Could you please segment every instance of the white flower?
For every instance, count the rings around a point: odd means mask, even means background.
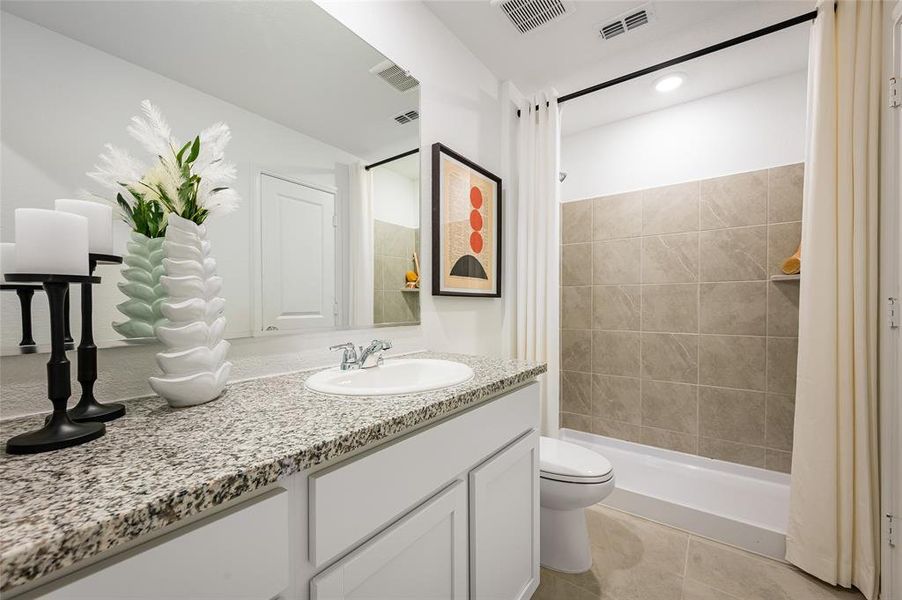
[[[130,155],[126,150],[116,147],[111,144],[105,144],[106,152],[99,156],[100,163],[95,166],[95,171],[87,173],[89,177],[107,189],[120,190],[122,186],[133,184],[141,179],[146,169],[144,165]]]
[[[201,172],[214,163],[221,160],[223,156],[225,148],[231,138],[230,128],[225,123],[219,122],[201,131],[199,135],[200,143],[200,151],[198,156],[193,165],[198,172]]]
[[[159,109],[148,100],[143,100],[140,107],[146,118],[138,116],[132,117],[131,122],[127,129],[128,133],[151,153],[160,156],[167,156],[172,154],[175,142],[172,138],[171,129],[164,119]]]
[[[177,205],[179,199],[178,190],[182,182],[181,174],[167,161],[161,160],[143,176],[142,181],[145,185],[153,190],[152,195],[160,198],[160,189],[173,202]]]
[[[204,200],[203,205],[209,213],[218,215],[230,213],[237,209],[240,202],[240,197],[234,189],[230,188],[222,188],[207,195]]]

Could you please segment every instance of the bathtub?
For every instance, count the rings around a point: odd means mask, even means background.
[[[779,560],[784,560],[789,506],[789,475],[762,469],[676,452],[563,428],[560,437],[598,452],[609,460],[615,471],[616,489],[602,504],[711,539]]]

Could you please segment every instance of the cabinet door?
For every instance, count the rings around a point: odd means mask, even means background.
[[[475,600],[529,598],[539,583],[539,477],[538,432],[532,430],[493,456],[470,473],[470,542],[471,598]]]
[[[311,600],[357,599],[362,600],[387,600],[398,598],[424,600],[465,599],[467,595],[467,498],[465,483],[458,480],[331,567],[311,580]]]

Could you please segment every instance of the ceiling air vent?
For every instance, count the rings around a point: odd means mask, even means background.
[[[565,16],[573,11],[573,4],[568,0],[492,0],[492,4],[498,6],[509,20],[521,34],[529,33]]]
[[[369,72],[378,76],[398,91],[403,92],[413,89],[419,85],[419,81],[404,70],[389,60],[386,60],[371,68]]]
[[[415,110],[411,110],[395,116],[394,119],[396,122],[402,125],[406,124],[418,119],[420,114]]]
[[[617,36],[634,30],[650,23],[654,20],[654,13],[651,4],[646,4],[622,14],[614,20],[598,26],[599,33],[603,39],[608,40]]]

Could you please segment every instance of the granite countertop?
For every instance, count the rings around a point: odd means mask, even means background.
[[[107,435],[95,441],[68,449],[27,456],[0,454],[0,591],[6,591],[303,470],[376,443],[528,381],[547,370],[544,365],[520,361],[422,352],[418,357],[456,360],[471,365],[476,376],[464,384],[432,392],[379,398],[355,398],[324,395],[305,389],[304,380],[315,371],[306,371],[231,384],[222,398],[193,408],[173,409],[157,396],[129,401],[125,417],[107,424]],[[34,416],[0,422],[2,440],[40,426],[43,418]]]

